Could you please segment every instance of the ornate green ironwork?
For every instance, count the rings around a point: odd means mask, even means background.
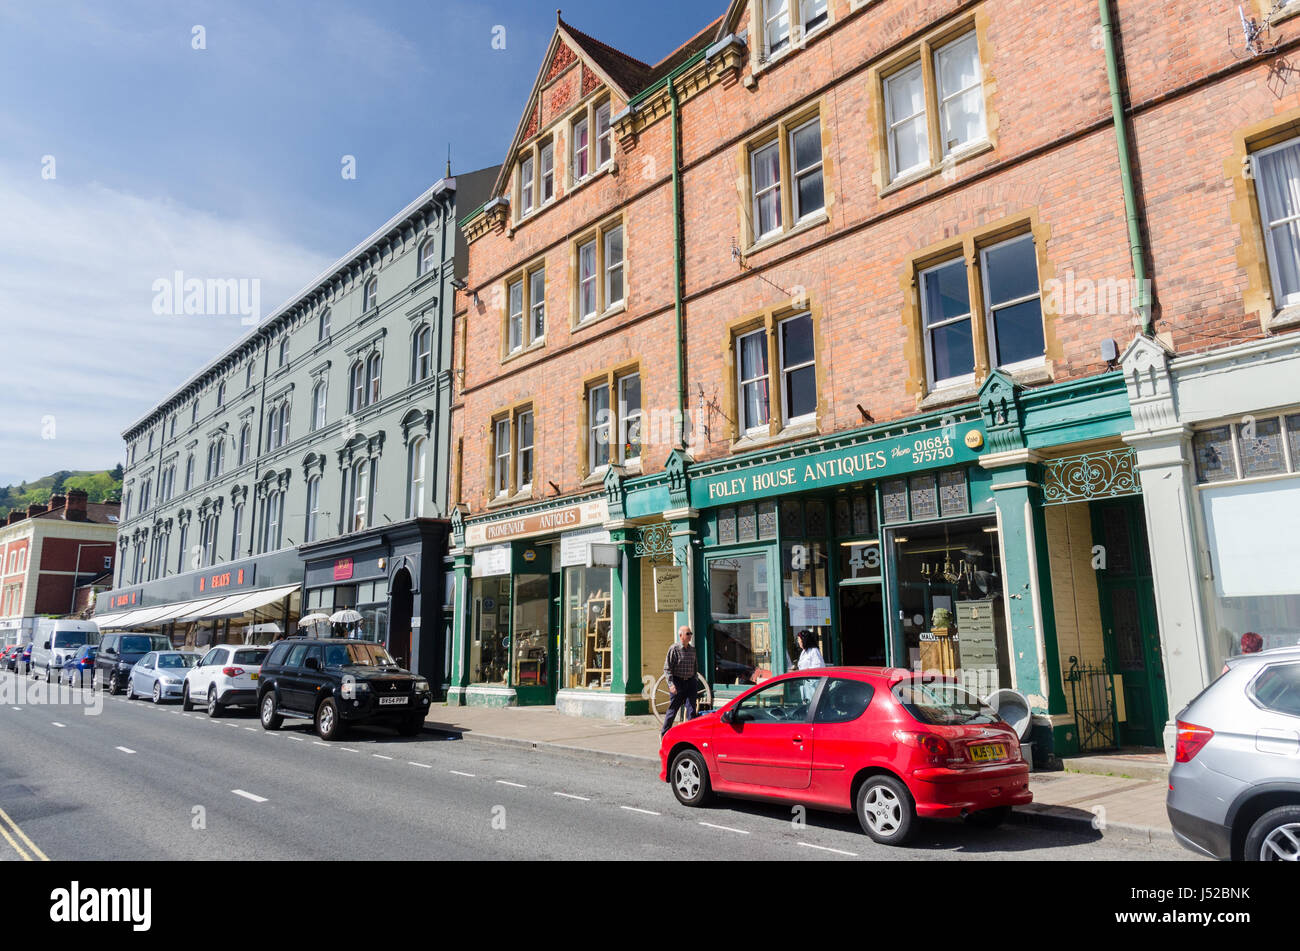
[[[676,555],[671,532],[671,526],[667,523],[659,523],[642,528],[634,549],[636,557],[647,557],[659,559],[672,557]]]
[[[1135,469],[1135,451],[1131,448],[1124,448],[1047,461],[1043,463],[1043,490],[1044,506],[1112,498],[1141,494],[1141,487]]]

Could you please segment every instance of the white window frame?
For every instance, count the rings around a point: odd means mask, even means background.
[[[545,338],[546,332],[546,281],[545,266],[530,270],[527,275],[528,287],[528,326],[529,346]],[[541,296],[535,296],[539,288]],[[538,283],[540,277],[540,288]]]
[[[506,296],[507,316],[506,338],[507,354],[512,354],[520,351],[524,348],[525,328],[525,318],[524,309],[526,275],[514,280],[507,282]],[[515,310],[515,300],[514,291],[518,287],[518,310]]]
[[[367,406],[374,405],[382,400],[382,357],[377,351],[369,355],[366,361],[366,384]]]
[[[539,184],[538,193],[541,205],[546,205],[555,198],[555,177],[554,144],[553,140],[541,145],[538,150],[538,180]]]
[[[615,457],[612,447],[614,432],[613,390],[608,380],[590,385],[587,390],[588,469],[593,473],[603,471]],[[602,390],[605,394],[604,421],[599,421],[597,417],[599,412],[595,395]],[[602,431],[606,451],[604,461],[597,461]]]
[[[432,376],[432,325],[423,322],[415,331],[413,341],[413,356],[412,383],[418,383],[427,380]]]
[[[570,158],[571,178],[573,183],[581,182],[591,175],[594,170],[592,160],[593,155],[592,128],[590,118],[585,109],[581,114],[573,119],[570,124],[570,137],[571,143]],[[586,139],[585,145],[579,145],[579,128],[585,133]],[[580,171],[580,161],[586,164],[585,170]]]
[[[348,521],[347,534],[363,531],[369,527],[371,489],[372,463],[369,458],[356,460],[350,469],[349,488]]]
[[[788,316],[775,322],[775,330],[777,337],[779,366],[778,371],[778,379],[780,388],[783,426],[792,426],[815,420],[817,413],[817,405],[815,397],[813,409],[809,412],[796,417],[791,417],[788,402],[787,378],[790,373],[812,366],[814,374],[814,394],[816,398],[816,352],[815,329],[810,312],[804,312]],[[782,329],[790,321],[808,319],[810,334],[813,338],[813,352],[812,359],[794,366],[787,366]],[[769,397],[769,416],[770,414],[770,395]]]
[[[750,436],[765,433],[770,430],[771,412],[771,375],[768,357],[767,327],[761,327],[735,336],[735,343],[738,407],[739,428],[743,436]],[[745,397],[745,387],[760,383],[766,384],[768,390],[767,401],[767,419],[759,423],[750,424],[746,417],[748,402]],[[763,345],[762,349],[764,368],[760,374],[748,379],[744,377],[743,360],[743,341],[761,334]]]
[[[821,121],[819,115],[790,130],[788,136],[788,147],[789,165],[791,172],[791,191],[792,215],[795,224],[825,213],[825,195],[824,152],[821,137]],[[816,127],[819,158],[816,162],[804,168],[797,168],[796,163],[795,139],[800,133],[812,127]],[[800,206],[800,180],[816,173],[822,173],[822,181],[823,199],[820,207],[805,212]]]
[[[407,518],[419,518],[424,516],[425,503],[424,492],[426,481],[428,440],[423,436],[419,436],[412,440],[409,451]]]
[[[371,276],[365,283],[363,287],[363,304],[362,309],[364,314],[377,306],[378,288],[378,280],[376,276]]]
[[[928,107],[928,97],[925,87],[922,62],[918,60],[884,77],[882,88],[886,118],[887,139],[891,182],[931,167],[927,111]],[[893,98],[890,94],[890,85],[905,79],[914,79],[921,84],[921,110],[904,117],[893,116]],[[916,124],[918,119],[922,131],[918,151],[921,160],[917,164],[904,168],[898,168],[897,132],[902,126]]]
[[[950,146],[947,116],[945,105],[960,98],[972,90],[979,89],[983,86],[983,70],[976,31],[971,30],[933,50],[935,93],[941,137],[941,154],[945,157],[958,154],[987,142],[987,118],[982,93],[979,98],[980,132],[968,141]],[[974,47],[974,59],[977,77],[972,84],[955,91],[945,91],[942,87],[942,72],[939,59],[957,47],[968,43]]]
[[[596,104],[594,108],[595,149],[596,165],[597,170],[605,168],[613,162],[615,149],[612,125],[612,112],[610,100],[606,98]]]
[[[999,353],[994,321],[994,306],[991,299],[991,288],[990,271],[987,261],[989,252],[1016,242],[1029,241],[1034,251],[1036,293],[997,303],[997,308],[1002,309],[1032,300],[1039,300],[1040,324],[1042,320],[1041,285],[1038,275],[1037,245],[1032,233],[1018,235],[980,248],[980,274],[983,298],[986,333],[990,365],[1006,371],[1013,371],[1043,366],[1046,354],[1011,364],[1003,364]],[[1046,334],[1043,326],[1044,350],[1046,346]]]
[[[782,181],[780,166],[781,143],[779,136],[773,140],[750,150],[750,167],[754,240],[757,242],[781,233],[784,229],[783,210]],[[763,189],[759,189],[757,172],[759,156],[773,150],[777,157],[777,168],[773,183]],[[766,231],[758,232],[761,225],[761,200],[770,194],[775,194],[775,225]]]
[[[289,361],[289,339],[287,335],[281,339],[279,346],[278,366],[283,367],[287,366]]]
[[[321,475],[314,475],[307,479],[306,494],[306,513],[305,542],[309,543],[319,540],[320,494],[322,479]]]
[[[628,444],[628,431],[633,420],[637,426],[637,445],[644,452],[642,427],[643,415],[640,381],[641,383],[640,371],[627,373],[617,378],[618,400],[617,406],[618,456],[620,464],[627,465],[639,463],[641,459],[640,451],[634,456],[628,456],[625,451]],[[634,380],[638,383],[638,402],[635,410],[629,410],[626,395],[629,383]]]
[[[323,341],[330,336],[330,325],[331,313],[330,308],[326,307],[321,313],[318,322],[318,341]]]
[[[536,165],[534,156],[530,153],[519,162],[519,183],[520,203],[519,218],[525,217],[535,211]]]
[[[598,236],[594,236],[578,246],[578,319],[580,323],[594,317],[600,312],[598,287],[600,282],[599,263],[599,251],[600,241]],[[589,252],[590,258],[590,276],[585,276],[583,255]],[[589,302],[584,299],[589,296]]]
[[[434,237],[429,237],[421,244],[418,255],[418,276],[423,276],[433,272],[436,266],[436,243]]]
[[[235,561],[241,558],[243,519],[245,504],[241,502],[234,505],[232,511],[233,524],[232,533],[231,560]],[[164,543],[163,559],[165,562],[165,553],[166,543]]]
[[[327,389],[326,380],[319,380],[313,390],[313,432],[322,428],[327,424]]]
[[[623,225],[619,223],[604,230],[601,236],[603,252],[604,288],[604,309],[608,310],[617,305],[625,302],[627,293],[625,264],[626,260],[626,236]],[[610,248],[611,240],[615,235],[619,236],[621,249],[616,263],[610,264],[611,253]],[[613,298],[611,288],[611,279],[616,270],[619,276],[620,292],[618,298]]]
[[[1282,292],[1278,268],[1279,254],[1274,237],[1274,230],[1300,220],[1300,208],[1294,216],[1275,218],[1276,212],[1270,208],[1267,199],[1267,189],[1264,184],[1264,174],[1260,161],[1263,157],[1275,152],[1293,149],[1300,151],[1300,136],[1251,153],[1250,157],[1253,179],[1257,183],[1255,188],[1262,228],[1264,233],[1274,308],[1278,310],[1300,303],[1300,284],[1290,295]],[[1300,273],[1300,259],[1295,264]]]
[[[516,458],[515,462],[516,492],[531,491],[534,472],[535,418],[532,409],[525,409],[515,414],[513,427],[516,441],[515,452]],[[528,443],[524,444],[525,418],[527,422]],[[525,481],[525,459],[527,463],[527,477]]]
[[[499,498],[507,496],[510,492],[511,432],[512,434],[511,418],[507,416],[493,421],[493,480],[494,497]]]
[[[761,9],[763,29],[763,59],[768,62],[790,51],[793,45],[794,21],[789,0],[761,0]],[[779,23],[783,18],[785,22],[784,33],[773,42],[773,25]]]
[[[349,412],[357,412],[366,406],[365,398],[368,391],[366,384],[366,362],[364,358],[358,357],[349,370]]]
[[[975,351],[973,330],[975,317],[969,291],[969,280],[968,265],[963,256],[957,255],[923,269],[918,274],[918,288],[920,300],[922,332],[926,366],[927,388],[931,391],[973,383],[975,376],[974,371],[941,380],[937,379],[932,350],[932,331],[967,321],[972,327],[972,352],[973,364],[978,364],[979,353]],[[929,274],[950,266],[955,263],[960,263],[967,282],[968,312],[964,315],[948,318],[931,327],[927,316],[927,296],[925,292],[925,275]]]

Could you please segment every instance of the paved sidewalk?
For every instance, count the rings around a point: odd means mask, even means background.
[[[627,763],[658,771],[659,719],[652,716],[635,717],[620,722],[562,715],[551,707],[451,707],[436,704],[426,720],[426,729],[471,741],[486,742]],[[1174,842],[1165,810],[1166,782],[1150,770],[1146,778],[1067,772],[1034,772],[1030,779],[1036,802],[1017,809],[1016,822],[1049,826],[1090,835],[1116,836],[1139,841],[1170,843]]]

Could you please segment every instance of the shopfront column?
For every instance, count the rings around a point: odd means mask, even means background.
[[[640,623],[642,597],[639,566],[634,550],[640,530],[621,520],[606,524],[613,546],[617,549],[619,565],[612,573],[612,661],[613,679],[610,690],[613,694],[628,697],[624,710],[625,715],[645,714],[649,705],[644,699],[634,700],[629,698],[642,696]]]
[[[981,466],[993,472],[992,490],[997,511],[1005,575],[1004,586],[1015,689],[1027,697],[1035,713],[1063,714],[1067,712],[1055,632],[1050,569],[1038,454],[1026,448],[981,456]]]
[[[448,704],[461,705],[465,704],[464,691],[470,684],[469,675],[470,607],[472,593],[471,570],[472,560],[471,553],[462,548],[451,553],[455,578],[452,631],[451,667],[448,673]]]

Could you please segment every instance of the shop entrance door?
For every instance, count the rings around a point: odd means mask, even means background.
[[[1101,558],[1097,572],[1101,618],[1110,670],[1120,676],[1126,720],[1119,724],[1119,735],[1122,746],[1159,746],[1168,711],[1146,531],[1141,497],[1102,503],[1091,503],[1095,558]]]
[[[517,703],[521,705],[554,705],[558,676],[558,628],[555,618],[559,576],[551,572],[551,551],[549,546],[537,545],[517,546],[514,555],[513,593],[510,610],[510,684],[515,688]]]
[[[887,666],[887,633],[882,583],[865,583],[841,584],[839,591],[839,625],[840,663],[846,666]]]

